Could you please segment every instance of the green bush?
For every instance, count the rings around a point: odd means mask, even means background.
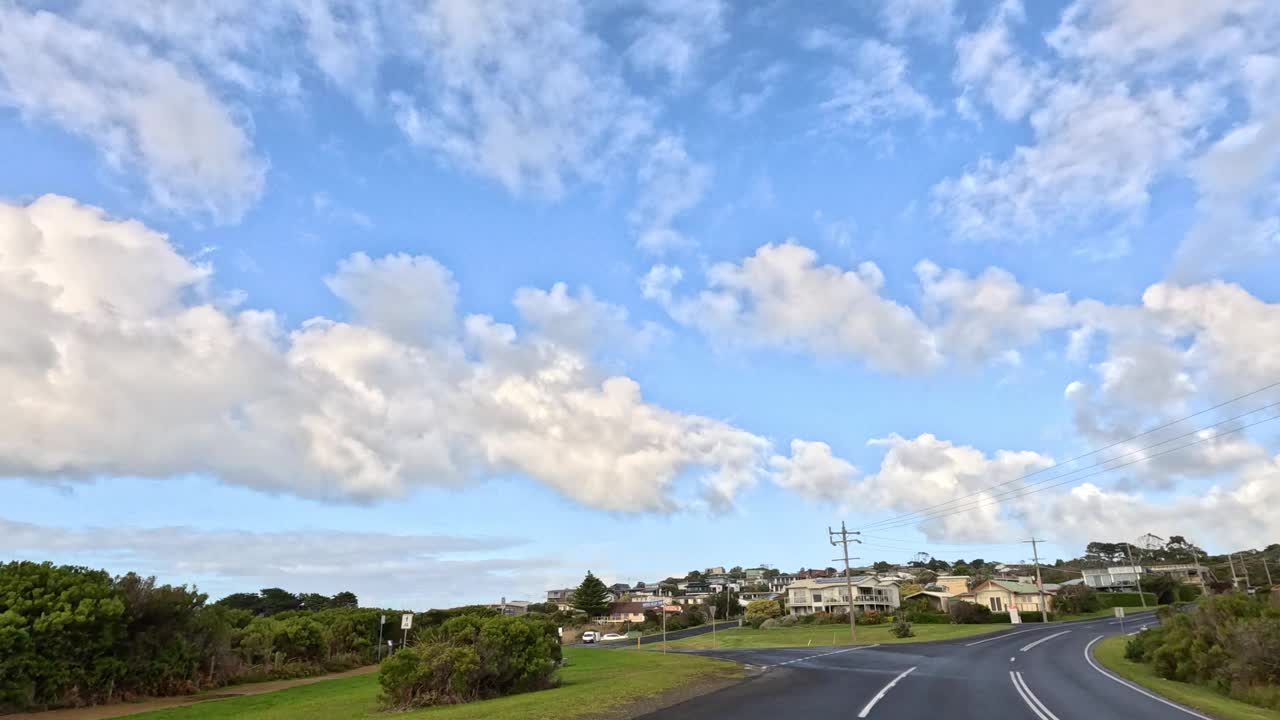
[[[782,608],[779,602],[773,599],[763,599],[750,602],[746,608],[745,616],[747,621],[757,627],[766,619],[776,618],[782,615]]]
[[[1044,618],[1043,614],[1039,611],[1020,611],[1019,613],[1021,621],[1024,623],[1036,623],[1043,622]]]
[[[1053,601],[1054,607],[1056,612],[1072,615],[1091,613],[1102,607],[1096,591],[1085,585],[1080,584],[1063,586],[1056,594]]]
[[[906,613],[907,620],[914,624],[950,624],[952,621],[951,615],[945,613],[928,611],[912,611]],[[899,613],[903,612],[900,609]]]
[[[992,612],[984,622],[994,624],[1010,624],[1012,621],[1010,613],[1006,612],[1002,612],[998,613]]]
[[[1097,597],[1100,607],[1104,608],[1119,607],[1141,607],[1142,599],[1137,592],[1116,592],[1114,593],[1097,593]],[[1157,598],[1151,593],[1143,593],[1146,599],[1146,604],[1150,607],[1155,607]]]
[[[1203,594],[1202,588],[1196,586],[1187,584],[1183,584],[1177,588],[1177,600],[1180,602],[1193,602]]]
[[[892,634],[897,638],[907,638],[915,636],[910,623],[907,621],[905,613],[899,613],[896,617],[893,625],[891,629]]]
[[[878,625],[886,622],[886,617],[878,610],[871,609],[858,614],[857,623],[865,625]]]
[[[457,703],[549,688],[557,684],[556,671],[561,661],[561,650],[556,626],[546,618],[535,616],[520,617],[464,615],[447,620],[431,640],[401,651],[384,662],[380,678],[383,704],[391,709]]]
[[[955,601],[950,604],[949,613],[953,622],[959,624],[981,624],[990,622],[992,612],[988,607],[974,603],[961,601]]]

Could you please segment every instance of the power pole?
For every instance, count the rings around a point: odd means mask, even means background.
[[[1145,601],[1145,596],[1142,589],[1141,580],[1142,569],[1134,564],[1132,552],[1132,544],[1126,542],[1126,547],[1131,566],[1135,571],[1135,575],[1141,603],[1145,611],[1147,605]]]
[[[1262,556],[1262,561],[1267,578],[1268,586],[1270,587],[1274,585],[1267,561],[1266,557]]]
[[[828,528],[830,543],[834,546],[840,543],[843,547],[843,558],[845,571],[846,587],[848,595],[848,608],[851,642],[856,643],[856,626],[854,608],[854,598],[851,571],[850,571],[848,546],[849,542],[861,543],[861,540],[849,536],[861,534],[858,532],[848,532],[843,521],[839,533]],[[839,536],[839,540],[834,539]]]
[[[1048,620],[1043,585],[1038,557],[1038,543],[1046,541],[1041,539],[1037,539],[1033,538],[1024,542],[1032,545],[1033,549],[1033,554],[1040,609],[1043,622],[1047,623]]]
[[[1241,565],[1245,578],[1246,588],[1246,592],[1251,586],[1251,582],[1249,578],[1248,568],[1242,555],[1241,561]]]
[[[1195,552],[1194,545],[1188,540],[1189,551],[1196,569],[1196,574],[1200,581],[1202,594],[1207,595],[1208,593],[1208,582],[1203,572],[1199,562],[1198,556]]]
[[[1233,590],[1239,590],[1239,579],[1234,564],[1233,555],[1228,552],[1228,558],[1233,580]]]

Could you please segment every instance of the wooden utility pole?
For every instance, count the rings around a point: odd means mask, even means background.
[[[834,546],[840,543],[843,547],[843,558],[845,571],[846,587],[848,595],[848,608],[851,642],[856,643],[856,625],[854,609],[854,598],[852,580],[849,561],[850,560],[848,546],[849,542],[861,543],[861,540],[849,536],[861,534],[858,532],[849,532],[842,520],[841,530],[837,532],[828,527],[830,543]]]
[[[1132,550],[1132,545],[1126,541],[1126,547],[1131,567],[1135,572],[1138,591],[1143,609],[1147,609],[1147,604],[1145,600],[1145,596],[1142,589],[1141,580],[1142,568],[1134,565]]]
[[[1038,591],[1039,602],[1042,618],[1042,622],[1048,623],[1048,617],[1045,600],[1045,596],[1038,557],[1038,543],[1046,541],[1041,539],[1037,539],[1033,538],[1024,542],[1032,545],[1033,549],[1033,555],[1035,566],[1036,583]]]

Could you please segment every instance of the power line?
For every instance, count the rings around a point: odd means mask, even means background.
[[[1215,440],[1273,420],[1280,419],[1280,415],[1276,415],[1187,443],[1156,454],[1141,457],[1134,460],[1078,477],[1065,479],[1060,482],[1029,489],[1038,483],[997,494],[991,498],[978,502],[917,518],[910,519],[878,528],[882,530],[918,524],[927,520],[943,518],[999,503],[1012,499],[1023,497],[1109,472],[1141,462],[1151,460],[1211,440]],[[1041,482],[1058,479],[1065,476],[1058,476]]]
[[[1280,380],[1265,386],[1222,402],[1200,411],[1169,422],[1148,430],[1062,462],[1051,465],[1021,476],[960,497],[949,500],[915,511],[872,523],[863,529],[871,529],[887,523],[894,522],[966,499],[1003,486],[1011,484],[1072,463],[1122,445],[1213,411],[1238,401],[1280,386]],[[1273,403],[1245,414],[1247,415],[1277,404]],[[1096,465],[1080,469],[1088,469]]]

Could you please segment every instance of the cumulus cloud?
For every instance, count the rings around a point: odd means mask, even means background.
[[[928,330],[910,309],[880,295],[884,275],[874,263],[864,262],[854,271],[818,263],[817,253],[806,247],[790,242],[760,246],[754,255],[738,263],[717,263],[706,272],[706,289],[687,297],[677,297],[671,292],[683,273],[662,265],[650,271],[643,284],[646,296],[664,303],[674,320],[699,329],[718,341],[729,344],[774,346],[826,355],[853,355],[875,367],[896,372],[918,372],[935,366],[940,359]]]
[[[1126,247],[1125,234],[1145,217],[1154,185],[1169,178],[1191,179],[1199,188],[1196,219],[1180,249],[1175,271],[1180,279],[1196,279],[1279,251],[1274,192],[1280,154],[1275,85],[1280,58],[1274,39],[1280,26],[1280,12],[1270,3],[1221,4],[1189,1],[1159,8],[1114,0],[1079,0],[1068,7],[1041,47],[1024,46],[1014,35],[1026,18],[1021,2],[1006,0],[979,29],[958,37],[954,81],[964,90],[960,103],[970,117],[978,120],[977,108],[986,104],[1004,121],[1023,123],[1033,137],[1004,158],[984,157],[960,175],[938,183],[933,190],[935,207],[959,237],[975,239],[1035,238],[1067,230],[1105,236],[1111,249],[1084,248],[1084,255],[1115,258]],[[1244,124],[1236,117],[1241,106],[1249,112]]]
[[[138,173],[155,203],[170,210],[202,213],[220,221],[235,222],[261,195],[267,163],[254,152],[250,136],[234,112],[204,81],[186,69],[122,39],[44,11],[29,11],[7,4],[0,8],[0,24],[6,29],[0,37],[0,103],[15,108],[34,121],[51,122],[96,144],[112,168]]]
[[[523,319],[540,335],[558,345],[586,352],[603,349],[626,352],[637,352],[646,350],[666,336],[664,329],[652,322],[635,328],[631,323],[627,309],[597,299],[588,288],[582,288],[577,295],[571,294],[565,283],[557,283],[549,290],[534,288],[520,288],[515,295],[514,304]]]
[[[317,317],[289,330],[272,312],[228,309],[209,299],[207,270],[178,255],[164,236],[134,222],[116,220],[67,198],[47,196],[25,206],[0,205],[0,327],[9,332],[0,357],[0,415],[24,420],[0,438],[0,475],[52,479],[124,474],[155,477],[204,472],[235,484],[324,498],[372,498],[400,494],[419,484],[456,484],[500,473],[522,473],[590,506],[623,511],[671,510],[694,502],[723,507],[762,473],[769,441],[718,420],[673,412],[645,401],[633,379],[602,374],[584,351],[553,341],[551,328],[525,339],[513,327],[483,316],[453,316],[454,288],[448,272],[429,258],[351,256],[328,282],[352,309],[350,322]],[[530,314],[598,312],[609,308],[553,289],[550,294],[524,293],[522,305]]]
[[[844,459],[834,456],[831,447],[825,443],[793,440],[790,447],[790,456],[775,455],[771,460],[772,478],[775,483],[786,489],[812,499],[842,503],[849,502],[858,487],[856,483],[859,474],[857,468]]]
[[[194,582],[215,598],[221,595],[276,586],[298,591],[332,594],[346,590],[355,591],[363,606],[386,606],[420,610],[469,602],[491,602],[523,592],[532,597],[543,590],[542,576],[560,571],[556,558],[532,557],[520,552],[523,541],[515,539],[321,530],[259,532],[181,527],[109,527],[65,528],[0,519],[0,550],[11,556],[48,559],[99,566],[120,574],[129,570],[156,575],[161,582]]]

